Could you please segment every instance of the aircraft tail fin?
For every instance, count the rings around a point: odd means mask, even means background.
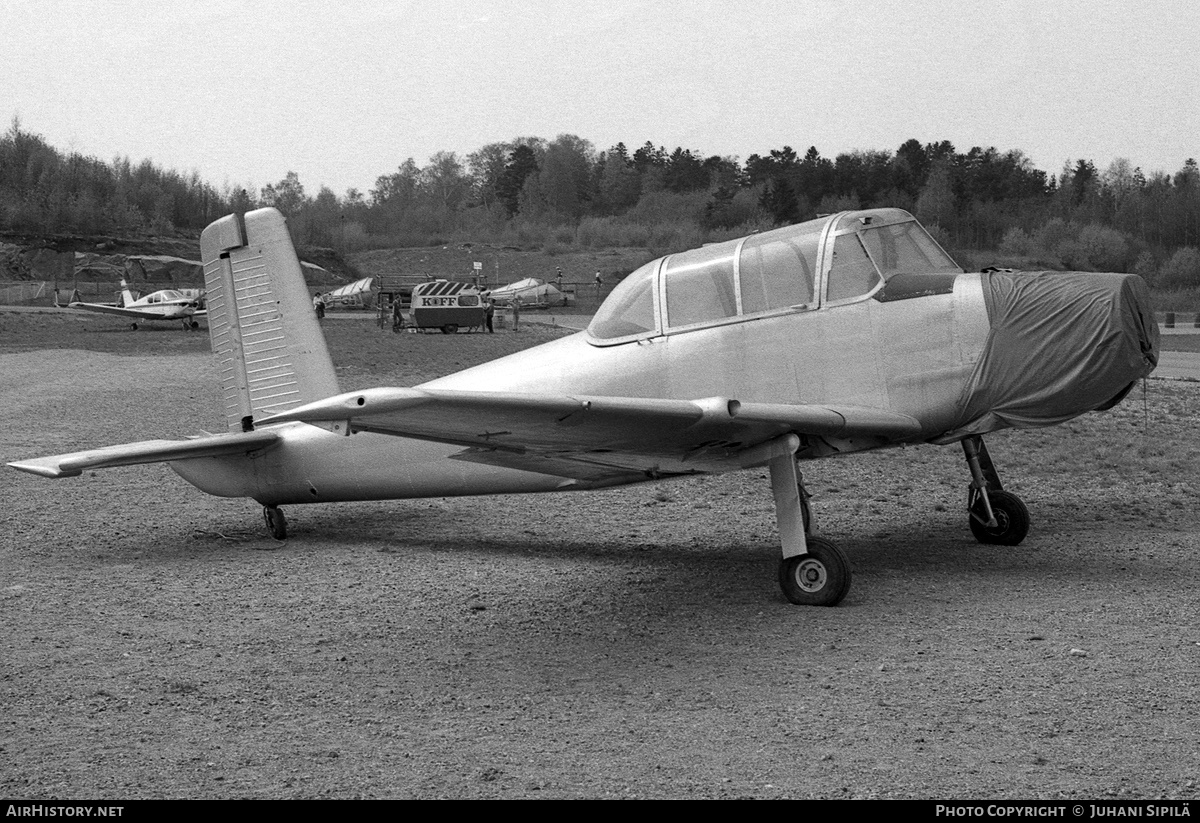
[[[253,430],[255,418],[278,413],[339,393],[337,378],[285,221],[277,209],[265,208],[244,215],[229,215],[210,224],[202,234],[201,243],[211,344],[217,362],[227,422],[230,430]]]
[[[121,306],[129,306],[135,302],[137,298],[127,284],[126,279],[121,279],[120,283],[121,291]]]

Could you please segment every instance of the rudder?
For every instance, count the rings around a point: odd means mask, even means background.
[[[201,235],[210,339],[220,376],[223,404],[230,430],[251,430],[256,418],[285,411],[339,393],[336,375],[283,215],[272,207],[237,215],[229,215],[210,224]]]

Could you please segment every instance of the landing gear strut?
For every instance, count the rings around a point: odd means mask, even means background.
[[[283,512],[278,506],[264,506],[263,511],[265,523],[268,530],[275,539],[281,541],[287,539],[287,523]]]
[[[1030,517],[1025,504],[1016,496],[1003,490],[1002,484],[982,438],[978,435],[963,439],[962,445],[973,478],[968,491],[968,512],[971,531],[979,542],[987,544],[1006,545],[1019,545],[1027,534],[1030,526]]]
[[[842,551],[832,541],[812,535],[813,521],[808,495],[793,455],[798,442],[787,441],[789,447],[769,460],[770,472],[783,555],[779,567],[779,581],[784,595],[791,603],[799,605],[834,606],[842,600],[850,588],[851,574],[849,563]]]

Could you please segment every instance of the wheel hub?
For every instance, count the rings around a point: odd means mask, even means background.
[[[797,564],[795,572],[795,579],[798,587],[807,592],[817,592],[825,587],[827,580],[827,572],[824,564],[813,558],[808,558]]]

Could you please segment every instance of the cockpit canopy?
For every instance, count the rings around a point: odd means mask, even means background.
[[[144,298],[148,304],[152,304],[172,302],[181,302],[189,299],[179,290],[168,289],[151,293]]]
[[[848,212],[660,258],[644,265],[626,277],[603,303],[587,329],[593,344],[604,345],[767,315],[802,311],[882,296],[884,284],[897,275],[951,275],[963,272],[909,213],[897,208]]]

